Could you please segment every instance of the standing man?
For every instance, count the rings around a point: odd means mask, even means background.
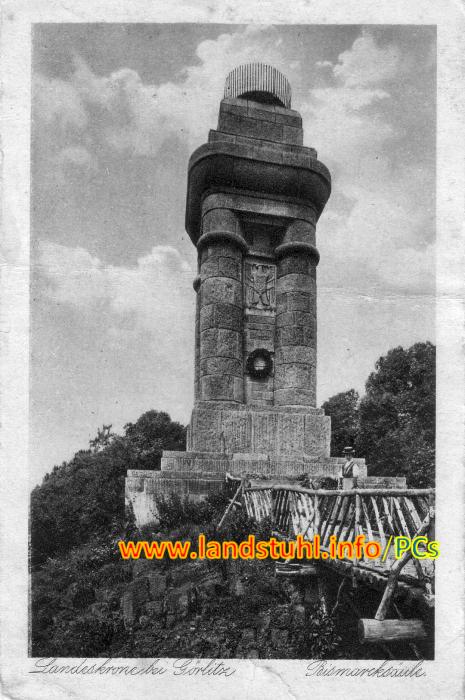
[[[342,487],[344,478],[353,478],[353,487],[357,487],[357,478],[359,475],[359,468],[354,458],[354,448],[349,446],[344,448],[343,454],[345,458],[345,463],[341,467],[340,471],[338,475],[341,489]]]

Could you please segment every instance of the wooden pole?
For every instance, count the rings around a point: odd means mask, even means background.
[[[230,502],[223,515],[219,523],[217,528],[218,530],[220,529],[228,514],[233,505],[234,504],[242,489],[242,482],[241,482],[234,496]]]
[[[375,489],[371,488],[363,489],[344,489],[346,490],[336,489],[332,490],[328,489],[310,489],[303,487],[282,483],[271,486],[272,490],[281,490],[299,492],[313,495],[316,493],[321,496],[336,496],[349,497],[355,493],[362,495],[373,496],[394,496],[398,497],[405,496],[409,497],[414,496],[434,497],[435,489],[395,489],[391,488],[383,489]],[[270,486],[256,486],[249,490],[259,490],[265,488],[270,488]]]
[[[374,619],[378,621],[383,621],[387,614],[391,601],[396,589],[399,573],[405,565],[413,556],[411,549],[409,549],[403,554],[401,558],[396,560],[390,571],[387,583],[379,606]],[[419,531],[416,534],[416,536],[422,535],[428,531],[430,522],[428,516]]]

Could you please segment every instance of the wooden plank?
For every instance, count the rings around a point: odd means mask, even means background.
[[[225,511],[217,527],[219,531],[228,514],[233,505],[236,501],[243,488],[243,486],[242,481],[241,481],[233,497]]]
[[[283,491],[278,492],[276,522],[278,529],[284,531],[284,518],[283,514],[284,512],[284,508],[285,492]]]
[[[415,527],[415,531],[419,529],[421,525],[422,520],[418,514],[412,499],[403,496],[403,501]]]
[[[304,529],[302,535],[304,538],[313,539],[316,533],[315,528],[315,512],[311,502],[310,501],[307,496],[303,496],[304,500],[305,516],[306,521]]]
[[[257,505],[257,510],[260,522],[262,520],[264,516],[263,499],[263,492],[258,492],[256,493]]]
[[[327,540],[331,536],[332,532],[332,526],[337,518],[342,502],[341,496],[337,496],[334,502],[327,519],[322,529],[321,536],[321,545],[324,546]]]
[[[345,523],[346,524],[346,520],[347,514],[350,509],[350,506],[353,500],[348,499],[344,499],[343,504],[339,517],[339,523],[336,523],[334,531],[334,535],[336,536],[336,539],[340,539],[340,536]]]
[[[393,498],[394,505],[398,515],[399,520],[401,524],[402,532],[405,536],[410,538],[414,533],[411,533],[408,527],[400,504],[398,498]]]
[[[313,498],[314,498],[314,530],[313,537],[317,534],[319,534],[320,524],[320,498],[316,493]]]
[[[350,515],[348,518],[346,515],[346,521],[347,525],[341,533],[339,537],[340,541],[353,541],[354,537],[351,537],[354,532],[355,518],[355,507],[354,503],[351,503],[351,508],[349,509]]]
[[[383,506],[385,513],[386,518],[391,530],[391,534],[394,535],[396,534],[395,531],[393,520],[390,512],[388,503],[386,498],[383,495],[382,500]]]
[[[289,500],[290,491],[283,491],[282,512],[281,516],[282,528],[283,532],[289,535],[290,525]]]
[[[292,528],[291,533],[294,537],[299,533],[299,521],[297,507],[297,502],[296,504],[297,497],[295,493],[291,492],[289,494],[289,511]]]
[[[296,507],[298,514],[299,521],[298,524],[298,534],[303,534],[307,527],[307,520],[306,513],[304,508],[304,504],[305,494],[296,494]]]
[[[303,536],[307,536],[310,529],[313,524],[313,510],[310,499],[307,494],[302,494],[301,497],[302,506],[304,514],[305,524],[303,530]]]
[[[379,536],[381,540],[381,544],[384,552],[386,545],[386,539],[383,524],[380,517],[378,507],[376,501],[376,497],[371,497],[372,504],[378,528]]]
[[[375,616],[376,620],[384,620],[387,614],[397,586],[400,573],[405,566],[411,559],[414,555],[410,549],[403,554],[401,558],[396,560],[390,570],[387,584],[377,611]],[[429,523],[429,518],[426,518],[417,534],[423,534],[428,531]]]
[[[362,533],[361,516],[361,498],[359,494],[356,494],[356,500],[355,523],[355,536],[357,536]]]
[[[361,500],[362,512],[364,516],[367,529],[367,535],[369,540],[373,540],[373,534],[369,517],[367,509],[364,498],[362,496]]]
[[[421,563],[418,559],[414,558],[413,563],[415,568],[420,582],[424,582],[426,580],[426,576],[421,564]]]
[[[273,522],[277,529],[282,529],[281,525],[282,515],[282,504],[284,497],[284,491],[279,491],[277,492],[272,492],[272,497],[274,497],[274,505]]]

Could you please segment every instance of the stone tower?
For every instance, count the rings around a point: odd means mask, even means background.
[[[194,152],[189,160],[185,227],[198,253],[198,274],[193,284],[197,297],[195,331],[195,402],[189,427],[186,453],[164,452],[161,472],[128,472],[127,495],[140,519],[148,519],[156,494],[173,491],[199,498],[223,484],[226,471],[235,475],[258,475],[288,479],[303,474],[334,474],[338,461],[329,459],[330,420],[316,405],[316,270],[319,258],[315,237],[316,224],[330,195],[330,175],[313,148],[303,147],[302,117],[291,108],[291,88],[286,78],[274,68],[261,64],[248,64],[234,69],[226,79],[224,99],[220,103],[218,129],[210,131],[208,141]]]

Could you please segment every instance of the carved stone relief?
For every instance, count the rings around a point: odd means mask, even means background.
[[[245,305],[246,309],[251,310],[266,311],[270,312],[275,310],[276,296],[276,267],[275,265],[255,260],[245,260],[244,280],[245,290]]]

